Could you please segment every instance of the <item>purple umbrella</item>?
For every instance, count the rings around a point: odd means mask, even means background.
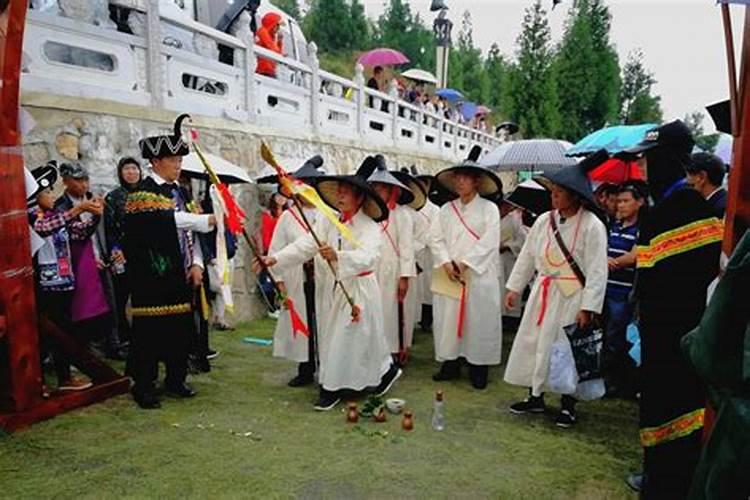
[[[491,109],[486,106],[482,105],[481,105],[477,107],[475,115],[486,115],[492,113]]]
[[[377,48],[362,54],[358,59],[359,63],[366,66],[377,66],[398,65],[410,62],[410,60],[402,53],[393,49],[387,48]]]

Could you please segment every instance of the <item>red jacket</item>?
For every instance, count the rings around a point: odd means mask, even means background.
[[[281,15],[271,12],[263,16],[262,21],[262,25],[257,31],[255,35],[255,43],[264,48],[275,52],[279,54],[283,54],[282,44],[280,40],[271,35],[271,31],[282,22]],[[265,58],[259,57],[257,61],[256,72],[267,76],[276,77],[276,62]]]

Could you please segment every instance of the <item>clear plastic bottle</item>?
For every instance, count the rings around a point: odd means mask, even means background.
[[[444,404],[443,391],[439,389],[436,393],[434,402],[433,406],[432,421],[432,428],[435,430],[440,431],[444,430],[445,426]]]

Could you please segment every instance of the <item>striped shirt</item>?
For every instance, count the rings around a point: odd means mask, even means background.
[[[612,225],[609,231],[608,244],[608,257],[613,258],[617,258],[630,252],[637,243],[638,235],[638,225],[634,224],[627,227],[623,227],[621,221],[616,221]],[[607,290],[608,295],[612,293],[623,295],[629,294],[632,289],[635,276],[635,264],[629,267],[610,270],[609,272]]]

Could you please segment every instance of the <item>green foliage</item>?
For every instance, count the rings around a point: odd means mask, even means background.
[[[652,94],[652,88],[656,81],[652,72],[646,69],[643,62],[643,53],[639,50],[630,53],[622,71],[622,85],[620,95],[620,122],[623,124],[660,123],[663,118],[660,102],[660,97]]]
[[[433,35],[431,30],[427,28],[419,15],[413,13],[408,0],[389,0],[384,12],[378,19],[375,28],[374,45],[396,49],[405,54],[411,61],[410,66],[429,70],[435,67],[435,44]]]
[[[618,113],[618,100],[620,83],[618,57],[609,40],[611,18],[608,8],[599,0],[578,0],[569,10],[564,36],[559,46],[555,61],[555,67],[561,107],[566,111],[562,116],[562,124],[561,137],[568,140],[575,141],[615,120]]]
[[[525,137],[557,137],[561,126],[560,104],[555,73],[553,65],[553,53],[550,44],[550,30],[545,11],[542,7],[540,0],[536,0],[534,4],[526,9],[523,22],[523,29],[517,40],[518,48],[515,62],[510,68],[504,100],[508,116],[519,124]]]
[[[479,103],[490,103],[490,80],[483,61],[481,50],[475,47],[473,41],[473,30],[471,18],[469,11],[465,11],[463,15],[461,29],[458,35],[457,42],[451,50],[449,65],[449,87],[463,90],[464,95],[471,101]]]
[[[319,48],[320,53],[359,50],[366,49],[370,38],[370,28],[364,13],[364,8],[359,0],[312,0],[310,7],[302,23],[303,30],[308,40],[315,41]]]
[[[273,4],[277,7],[282,10],[290,16],[299,21],[301,17],[298,0],[273,0]]]

